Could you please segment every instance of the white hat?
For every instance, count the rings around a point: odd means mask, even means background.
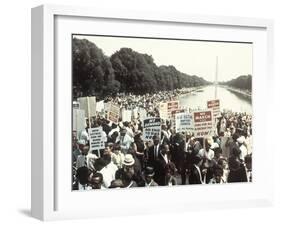
[[[211,145],[213,145],[214,142],[212,137],[207,137],[207,139],[206,139],[208,144]]]
[[[86,145],[86,141],[84,139],[80,139],[77,143],[80,145]]]
[[[243,144],[245,141],[246,140],[244,136],[242,136],[238,138],[237,141],[239,144]]]
[[[210,149],[214,150],[213,149],[219,148],[219,144],[215,142],[211,145]]]
[[[130,166],[134,165],[135,161],[132,155],[130,154],[126,154],[123,162],[123,165]]]

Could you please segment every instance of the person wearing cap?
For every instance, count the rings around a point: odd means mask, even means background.
[[[152,167],[148,167],[150,166],[146,167],[144,172],[145,182],[145,187],[159,186],[158,185],[154,180],[153,177],[155,173],[154,172],[154,168]]]
[[[126,154],[123,162],[123,166],[122,168],[117,170],[115,175],[115,179],[119,179],[122,180],[125,189],[126,188],[136,187],[138,186],[135,180],[134,181],[135,172],[134,167],[135,161],[132,155],[130,154]]]

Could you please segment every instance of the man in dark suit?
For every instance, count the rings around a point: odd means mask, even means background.
[[[168,144],[162,144],[160,147],[160,151],[157,159],[155,163],[155,176],[154,178],[158,185],[163,186],[165,185],[166,167],[170,162],[170,158],[169,153],[170,153],[169,146]]]
[[[174,163],[177,169],[181,176],[182,184],[186,184],[186,175],[185,156],[185,152],[186,142],[185,142],[183,134],[181,134],[177,133],[173,139],[172,141],[171,154],[171,159]]]
[[[189,176],[189,184],[203,184],[203,175],[201,171],[200,166],[201,166],[203,161],[201,157],[197,155],[193,157],[193,164],[191,170],[191,172]]]
[[[160,150],[160,139],[158,135],[154,135],[153,138],[153,144],[152,146],[148,148],[147,157],[147,165],[150,166],[154,167],[155,169],[155,163],[158,158]]]

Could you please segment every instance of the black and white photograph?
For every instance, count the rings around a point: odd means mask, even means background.
[[[98,189],[149,187],[191,185],[212,186],[216,184],[239,183],[249,183],[255,180],[252,173],[252,121],[253,116],[252,105],[253,42],[232,42],[220,40],[169,39],[163,38],[107,36],[88,34],[72,34],[72,41],[72,118],[72,160],[71,164],[72,190],[87,191]]]

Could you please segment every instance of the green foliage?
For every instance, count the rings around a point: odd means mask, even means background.
[[[240,76],[236,78],[226,82],[221,83],[224,85],[227,85],[235,88],[247,90],[251,91],[252,89],[252,76],[250,75],[244,75]]]
[[[109,95],[114,95],[119,92],[139,94],[152,93],[159,91],[179,89],[186,87],[191,87],[204,85],[209,83],[207,81],[194,75],[192,76],[183,73],[179,71],[173,66],[157,66],[151,56],[139,53],[129,48],[122,48],[116,52],[109,58],[103,54],[102,50],[98,48],[95,44],[85,39],[80,40],[73,38],[73,90],[74,98],[81,96],[94,95],[100,98]]]

